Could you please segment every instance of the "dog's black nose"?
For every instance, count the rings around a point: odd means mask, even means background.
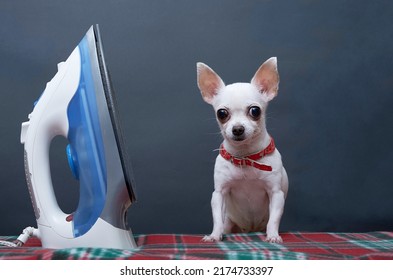
[[[232,132],[234,136],[239,136],[243,135],[243,134],[245,130],[244,126],[238,125],[240,126],[235,126],[232,128]]]

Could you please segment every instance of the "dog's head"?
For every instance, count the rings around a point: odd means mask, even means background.
[[[242,143],[246,143],[260,136],[265,130],[265,113],[268,102],[274,98],[278,92],[279,77],[277,67],[277,60],[274,56],[262,64],[255,74],[250,83],[237,83],[225,85],[221,78],[208,66],[202,63],[197,63],[197,72],[198,86],[205,101],[213,106],[223,137],[234,145]]]

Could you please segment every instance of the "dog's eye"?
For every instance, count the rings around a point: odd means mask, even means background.
[[[221,121],[225,121],[227,120],[229,116],[229,112],[225,109],[219,109],[217,112],[217,118]]]
[[[254,118],[254,119],[258,119],[261,115],[261,110],[260,108],[256,106],[252,106],[251,108],[250,106],[249,112],[250,116]]]

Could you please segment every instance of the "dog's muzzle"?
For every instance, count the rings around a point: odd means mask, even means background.
[[[240,125],[236,126],[235,126],[232,128],[233,140],[237,141],[241,141],[245,139],[245,130],[244,126]]]

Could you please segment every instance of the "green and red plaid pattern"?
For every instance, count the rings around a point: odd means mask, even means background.
[[[244,234],[227,234],[222,242],[209,243],[201,242],[203,235],[167,234],[142,234],[134,235],[139,248],[128,250],[96,248],[43,249],[39,240],[35,238],[30,239],[23,247],[12,248],[8,247],[0,247],[0,259],[16,259],[20,260],[37,259],[89,260],[100,259],[124,259],[153,260],[168,259],[172,260],[211,259],[218,260],[222,259],[267,260],[328,260],[351,259],[386,259],[393,260],[393,232],[347,233],[318,233],[290,232],[281,234],[284,244],[273,244],[264,242],[265,235],[260,233]],[[0,237],[0,240],[12,241],[17,237]]]

